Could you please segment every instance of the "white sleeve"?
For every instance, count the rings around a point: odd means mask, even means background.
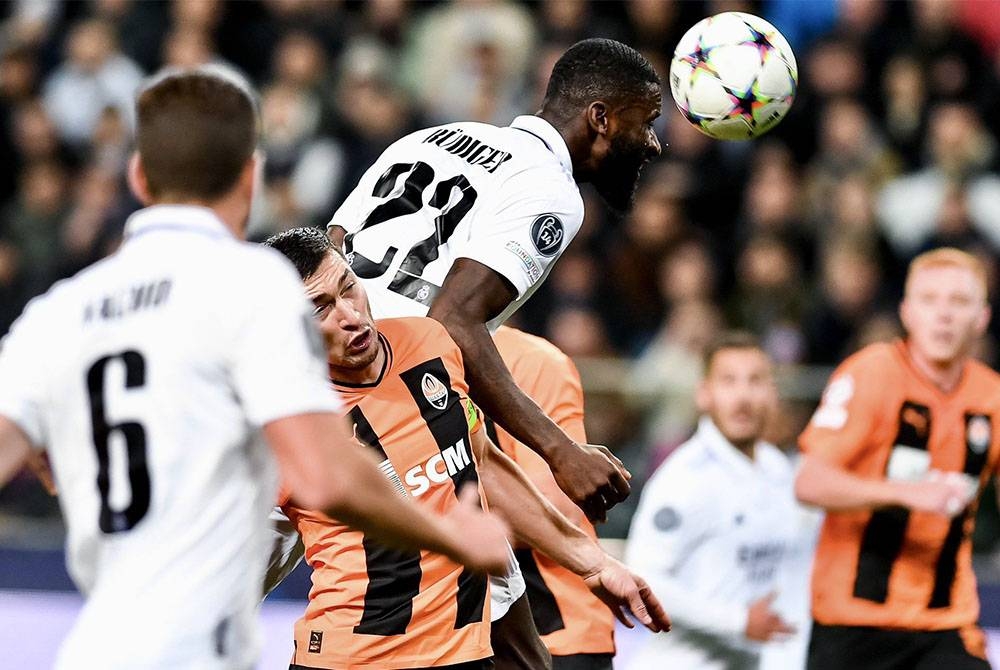
[[[475,260],[503,275],[515,288],[519,298],[541,279],[551,264],[555,262],[576,235],[583,221],[583,204],[576,186],[560,179],[540,177],[534,172],[526,171],[514,177],[502,186],[503,195],[494,207],[488,207],[478,213],[470,232],[470,238],[457,248],[457,256]]]
[[[269,533],[271,541],[271,549],[264,584],[264,597],[269,594],[297,567],[304,557],[304,544],[295,526],[280,507],[274,507],[269,516]]]
[[[13,325],[9,333],[0,343],[0,413],[18,426],[29,438],[35,448],[45,447],[45,433],[43,416],[45,387],[43,366],[46,356],[44,344],[46,333],[38,331],[45,326],[39,316],[37,302],[33,301]]]
[[[259,266],[248,283],[242,308],[244,314],[231,353],[232,377],[236,392],[251,423],[260,426],[277,419],[311,412],[337,412],[341,405],[328,380],[325,347],[311,315],[311,309],[300,281],[291,265],[276,252],[261,249],[272,256]]]
[[[643,491],[639,506],[631,524],[625,558],[629,567],[646,580],[659,599],[665,604],[672,619],[684,627],[717,636],[742,638],[745,630],[748,610],[744,603],[722,602],[708,598],[682,579],[683,566],[711,528],[713,521],[710,514],[699,502],[705,494],[696,491],[689,478],[665,477],[653,477]]]
[[[361,208],[366,199],[367,195],[371,193],[372,187],[370,176],[380,164],[376,164],[369,168],[336,211],[326,227],[328,234],[331,228],[338,227],[342,228],[348,233],[357,233],[363,223]]]

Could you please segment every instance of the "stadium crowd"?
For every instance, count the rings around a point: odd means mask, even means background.
[[[630,361],[632,387],[653,393],[695,385],[703,345],[724,325],[752,330],[778,364],[832,365],[865,343],[894,336],[903,269],[915,254],[943,243],[973,251],[987,263],[993,301],[1000,287],[996,251],[1000,243],[1000,152],[1000,14],[990,2],[943,0],[886,3],[863,0],[669,2],[652,0],[611,3],[553,0],[538,3],[275,0],[256,2],[95,0],[79,4],[38,0],[0,4],[0,335],[32,296],[117,248],[126,217],[139,207],[127,190],[124,175],[131,144],[132,96],[143,77],[163,67],[225,62],[245,72],[261,91],[266,185],[250,226],[255,240],[298,225],[324,225],[363,172],[392,141],[417,128],[461,119],[506,125],[515,115],[536,110],[554,59],[578,38],[607,35],[642,49],[666,79],[673,47],[684,31],[702,17],[726,10],[746,10],[768,18],[789,39],[799,60],[800,90],[788,118],[770,135],[751,143],[717,143],[694,130],[666,97],[656,128],[665,150],[645,172],[633,212],[618,221],[585,189],[588,217],[580,234],[544,286],[516,317],[519,326],[548,338],[573,357],[616,356]],[[697,415],[690,403],[653,409],[641,446],[678,443],[690,433]],[[613,445],[628,440],[620,413],[593,437]],[[1000,322],[995,319],[980,356],[995,366]]]

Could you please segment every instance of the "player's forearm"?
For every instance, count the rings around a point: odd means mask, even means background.
[[[471,322],[454,313],[435,315],[445,326],[462,351],[471,397],[493,420],[519,441],[527,445],[548,460],[561,447],[570,445],[572,441],[565,434],[515,383],[484,324]]]
[[[669,608],[670,618],[674,625],[713,636],[743,638],[748,616],[748,607],[745,603],[719,601],[693,591],[690,584],[683,584],[669,577],[649,577],[659,570],[651,566],[629,566],[643,575],[653,591]]]
[[[359,449],[345,449],[341,456],[341,476],[351,483],[351,492],[326,510],[326,514],[363,532],[381,543],[394,548],[406,550],[427,549],[447,556],[458,562],[462,562],[461,539],[458,533],[447,525],[443,517],[432,514],[414,503],[412,499],[399,496],[368,455]]]
[[[474,442],[485,442],[479,470],[485,493],[491,508],[505,520],[519,540],[542,552],[567,569],[582,577],[593,574],[603,562],[606,554],[595,541],[574,524],[538,491],[518,465],[488,440],[482,430],[472,437]]]
[[[883,480],[876,480],[859,477],[835,465],[828,463],[817,457],[806,455],[802,460],[795,480],[795,494],[800,502],[833,511],[863,510],[900,504],[896,483]]]

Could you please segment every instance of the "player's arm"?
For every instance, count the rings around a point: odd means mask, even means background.
[[[630,476],[621,463],[605,446],[579,445],[568,437],[515,383],[496,348],[486,324],[501,313],[517,296],[515,288],[499,273],[475,260],[461,257],[455,261],[428,315],[443,324],[462,351],[471,396],[488,415],[514,437],[540,454],[551,467],[557,483],[592,520],[605,520],[607,510],[628,496],[630,488],[627,480]]]
[[[871,509],[894,506],[952,516],[960,512],[969,502],[968,486],[957,478],[930,479],[918,481],[895,481],[860,477],[818,455],[806,455],[802,458],[795,484],[795,494],[800,502],[836,512]]]
[[[26,463],[32,452],[30,440],[20,427],[4,415],[0,414],[0,487],[4,486]]]
[[[475,570],[504,574],[508,564],[504,525],[499,520],[479,511],[476,491],[464,491],[461,504],[446,516],[433,515],[413,502],[396,494],[370,454],[350,441],[344,419],[332,413],[311,413],[281,418],[265,424],[264,433],[278,460],[283,481],[295,505],[307,509],[318,509],[389,546],[407,550],[426,549],[440,553]]]
[[[624,612],[629,610],[634,617],[653,632],[669,630],[670,622],[659,601],[642,578],[629,572],[625,566],[608,555],[595,540],[575,526],[536,489],[518,465],[490,441],[484,429],[472,434],[472,446],[477,458],[480,477],[490,506],[507,521],[518,538],[546,554],[558,563],[581,577],[595,595],[608,605],[624,626],[634,627]]]
[[[751,603],[722,599],[698,590],[698,585],[683,580],[680,576],[686,563],[702,543],[706,528],[710,528],[714,520],[698,505],[705,494],[690,483],[661,481],[647,486],[630,528],[625,559],[629,567],[646,576],[650,586],[669,605],[672,619],[677,625],[712,636],[767,641],[794,633],[794,629],[771,609],[774,593]],[[721,562],[733,560],[727,556],[718,556],[719,570],[732,569]]]
[[[820,404],[800,439],[803,455],[795,482],[795,494],[800,502],[835,512],[901,506],[914,510],[953,516],[965,508],[969,501],[968,487],[960,478],[944,477],[930,477],[911,481],[861,476],[851,471],[849,464],[853,458],[867,448],[873,434],[877,431],[882,413],[889,411],[895,416],[896,408],[886,408],[881,394],[885,381],[879,377],[888,374],[884,360],[869,356],[872,360],[857,357],[850,359],[833,375]]]

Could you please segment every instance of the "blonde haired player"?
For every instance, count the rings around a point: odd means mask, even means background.
[[[808,668],[819,670],[848,667],[859,669],[948,668],[958,670],[988,669],[982,632],[976,626],[979,607],[971,561],[971,537],[978,495],[988,478],[995,475],[1000,454],[997,425],[1000,414],[1000,375],[973,359],[970,353],[990,321],[985,271],[975,256],[945,247],[918,256],[910,265],[899,313],[906,332],[905,340],[871,345],[847,359],[832,376],[821,403],[799,442],[805,454],[795,487],[800,501],[827,509],[814,565],[813,588],[813,625]]]

